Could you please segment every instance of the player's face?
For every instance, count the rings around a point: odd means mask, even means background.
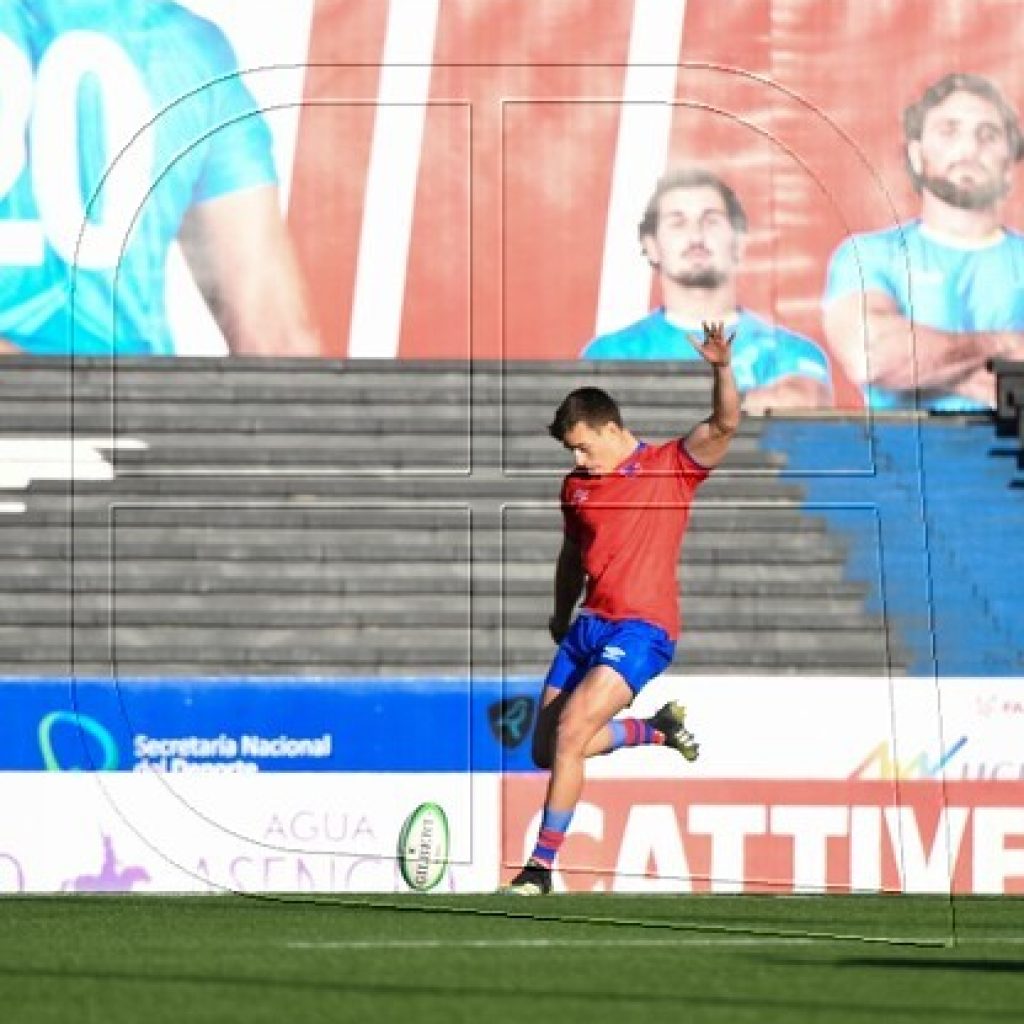
[[[993,205],[1008,192],[1013,161],[1005,127],[996,107],[987,100],[968,92],[954,92],[925,115],[921,140],[909,143],[908,152],[912,166],[920,178],[922,188],[950,205],[963,209],[986,209]]]
[[[573,454],[576,468],[581,469],[590,475],[601,475],[611,473],[629,453],[632,446],[624,429],[616,424],[610,422],[599,427],[592,427],[585,423],[578,423],[564,434],[563,445]]]
[[[654,235],[645,236],[643,243],[645,255],[663,276],[684,287],[715,289],[732,278],[741,256],[741,237],[730,221],[723,197],[716,188],[707,186],[672,189],[660,198],[657,225]]]

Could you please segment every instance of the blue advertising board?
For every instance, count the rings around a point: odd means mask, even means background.
[[[161,680],[155,679],[0,679],[0,771],[331,772],[421,772],[522,771],[531,770],[530,737],[540,685],[533,680],[325,680],[252,678]]]

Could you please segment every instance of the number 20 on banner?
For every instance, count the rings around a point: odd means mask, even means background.
[[[28,56],[8,37],[0,34],[0,202],[9,194],[28,168],[38,219],[0,220],[0,265],[36,266],[42,263],[47,240],[63,261],[87,269],[107,269],[115,267],[131,226],[152,184],[153,132],[146,130],[154,115],[147,90],[136,66],[116,42],[98,33],[80,30],[62,35],[49,46],[34,75]],[[110,167],[99,183],[103,189],[102,218],[97,220],[91,196],[83,196],[79,183],[82,148],[106,144]],[[77,108],[84,80],[97,90],[103,115],[103,139],[81,139]]]

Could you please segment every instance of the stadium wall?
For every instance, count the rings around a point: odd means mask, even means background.
[[[537,687],[534,681],[317,683],[298,681],[209,684],[53,680],[3,683],[3,705],[13,710],[0,727],[0,766],[10,801],[0,829],[0,890],[45,892],[60,890],[374,892],[406,891],[395,851],[404,820],[424,802],[441,805],[451,826],[450,865],[439,886],[446,891],[490,891],[522,858],[533,840],[544,777],[530,768],[526,747]],[[557,885],[566,890],[755,892],[866,891],[1024,893],[1024,766],[1019,747],[1024,681],[978,679],[682,679],[658,678],[637,700],[634,712],[648,714],[669,696],[684,699],[706,754],[689,766],[665,749],[630,750],[589,763],[587,787],[560,863]]]

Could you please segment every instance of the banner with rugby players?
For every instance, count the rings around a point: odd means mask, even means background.
[[[242,5],[226,0],[19,0],[0,11],[0,348],[12,355],[243,355],[452,359],[688,359],[687,333],[704,317],[725,319],[736,332],[736,363],[743,390],[769,394],[764,406],[986,409],[995,401],[987,359],[1024,355],[1024,259],[1016,165],[1021,152],[1018,112],[1024,89],[1010,26],[1024,13],[1024,2],[975,0],[968,18],[960,1],[814,4],[811,0],[545,0],[523,5],[489,0],[259,0]]]

